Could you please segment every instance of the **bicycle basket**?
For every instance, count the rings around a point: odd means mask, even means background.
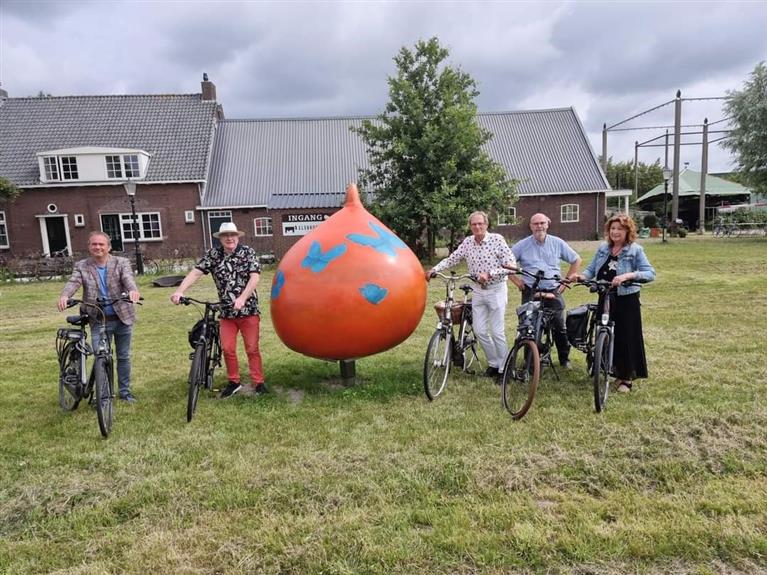
[[[203,336],[204,326],[204,320],[200,319],[195,323],[193,327],[188,333],[188,340],[191,347],[195,348],[198,341]]]
[[[589,314],[589,305],[582,305],[567,311],[566,324],[566,328],[568,340],[573,346],[583,345],[586,341],[588,328]]]
[[[453,303],[451,310],[452,323],[460,323],[463,311],[464,305],[463,303]],[[435,311],[437,314],[440,320],[442,320],[445,318],[445,314],[446,306],[445,301],[438,301],[434,306]]]

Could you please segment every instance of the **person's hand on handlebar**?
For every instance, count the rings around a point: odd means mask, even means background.
[[[128,296],[131,302],[135,304],[136,303],[141,299],[140,292],[136,290],[132,290],[128,292]]]
[[[68,302],[69,298],[68,296],[61,296],[58,301],[57,303],[57,307],[60,312],[65,310],[68,306]]]
[[[176,305],[177,305],[182,302],[179,301],[184,297],[184,293],[181,291],[176,291],[170,296],[170,300]]]
[[[433,268],[426,271],[425,272],[425,278],[428,283],[435,275]]]
[[[611,283],[612,287],[619,287],[622,283],[632,281],[635,279],[635,274],[632,272],[628,272],[628,273],[617,275],[613,279]]]

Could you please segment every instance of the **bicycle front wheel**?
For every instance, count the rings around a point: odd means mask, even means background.
[[[59,404],[63,411],[74,411],[78,406],[81,399],[79,392],[81,380],[81,354],[76,348],[74,344],[70,344],[67,351],[65,351],[64,360],[60,370],[59,383]]]
[[[207,380],[208,376],[207,369],[207,349],[204,341],[198,342],[194,352],[190,369],[188,387],[187,416],[187,422],[191,421],[195,411],[201,387],[207,386]]]
[[[611,333],[604,331],[598,334],[594,350],[593,371],[593,382],[595,409],[598,413],[604,409],[609,390],[609,376],[611,369],[609,356],[611,340]]]
[[[525,415],[531,406],[535,397],[540,376],[540,357],[536,343],[531,338],[516,342],[506,358],[501,386],[502,402],[504,407],[510,414],[514,420],[519,420]]]
[[[443,392],[446,387],[447,379],[449,374],[453,348],[454,343],[452,333],[449,338],[446,330],[438,329],[432,336],[428,345],[424,365],[424,389],[427,397],[430,401],[436,399]]]
[[[94,367],[94,384],[95,402],[99,426],[102,436],[107,437],[111,431],[113,422],[113,399],[114,395],[113,391],[114,381],[111,362],[103,358],[97,358]]]

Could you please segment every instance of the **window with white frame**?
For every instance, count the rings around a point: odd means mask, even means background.
[[[232,221],[232,212],[229,210],[217,210],[208,212],[208,221],[211,234],[218,231],[222,223]],[[212,238],[213,245],[221,245],[216,238]]]
[[[126,178],[136,178],[140,176],[139,164],[139,160],[138,155],[124,155],[122,156],[125,173]]]
[[[0,211],[0,248],[9,248],[9,241],[5,215],[5,211]]]
[[[77,156],[64,156],[60,158],[61,164],[61,169],[62,179],[67,180],[74,180],[79,179],[77,161]]]
[[[561,215],[560,219],[561,223],[573,223],[579,221],[579,204],[566,204],[561,206]]]
[[[48,156],[43,158],[45,172],[45,176],[46,180],[60,180],[58,162],[57,157],[53,156]]]
[[[498,217],[498,225],[512,225],[516,224],[516,207],[512,206],[507,206],[505,210],[499,212]]]
[[[195,214],[194,210],[185,210],[184,215],[185,219],[185,223],[194,223],[195,221]]]
[[[76,227],[84,227],[85,225],[85,219],[83,214],[75,214],[74,217],[74,223]]]
[[[160,216],[159,212],[143,212],[136,215],[138,226],[138,241],[147,240],[162,239],[162,234]],[[133,218],[131,213],[119,214],[122,233],[123,240],[134,240],[133,229]]]
[[[130,154],[124,155],[105,155],[107,173],[107,177],[111,179],[115,179],[134,178],[139,177],[140,173],[139,168],[139,160],[138,155]]]
[[[260,217],[254,219],[254,224],[255,236],[273,236],[272,217]]]

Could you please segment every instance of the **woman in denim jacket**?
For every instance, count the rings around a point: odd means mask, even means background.
[[[579,275],[579,279],[590,279],[595,278],[609,281],[618,288],[611,305],[611,315],[615,325],[615,337],[613,357],[613,367],[619,392],[629,392],[632,387],[632,379],[647,377],[647,367],[643,340],[639,283],[646,283],[655,280],[655,270],[648,260],[641,245],[636,243],[637,229],[635,222],[626,214],[618,214],[608,219],[604,227],[606,241],[601,244],[587,268]],[[629,281],[631,285],[622,285]]]

